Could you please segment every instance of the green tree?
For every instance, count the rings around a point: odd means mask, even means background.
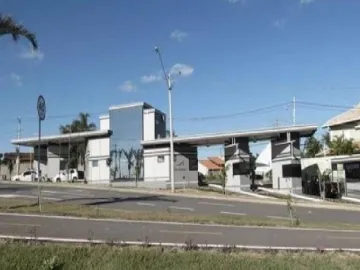
[[[224,165],[221,169],[219,175],[221,182],[221,183],[223,190],[223,194],[226,194],[226,186],[227,176],[227,172],[229,168],[229,165],[225,165],[224,163]]]
[[[327,148],[331,148],[331,142],[330,133],[328,132],[324,133],[322,136],[322,140],[323,146],[326,146]]]
[[[166,137],[170,137],[170,130],[166,130]],[[175,130],[173,130],[173,137],[177,137],[176,132],[175,134]]]
[[[127,151],[123,150],[125,151],[123,152],[125,157],[127,161],[128,173],[128,177],[130,180],[131,174],[131,170],[134,164],[133,160],[134,152],[135,152],[133,148],[131,148]]]
[[[14,41],[16,42],[18,41],[20,37],[25,37],[31,44],[33,49],[36,50],[38,49],[38,45],[35,34],[31,32],[22,25],[15,22],[15,20],[11,17],[7,15],[0,14],[0,36],[9,35],[11,35]]]
[[[135,162],[135,166],[136,182],[136,187],[137,187],[141,172],[143,165],[143,149],[138,149],[133,152]]]
[[[305,157],[310,158],[314,157],[323,150],[323,146],[320,140],[319,140],[314,136],[310,136],[312,137],[307,138],[305,142],[304,149],[304,153]]]
[[[63,125],[61,125],[59,129],[61,134],[66,134],[82,132],[92,131],[96,130],[96,125],[93,123],[89,123],[90,114],[86,113],[79,113],[78,118],[73,120],[71,124]],[[85,162],[86,146],[86,142],[84,143],[77,144],[75,145],[71,145],[70,152],[69,162],[68,167],[73,166],[77,168],[78,163],[80,158],[80,163],[84,165],[84,170],[86,166]]]
[[[333,140],[332,139],[329,146],[330,150],[330,153],[333,155],[349,155],[354,154],[359,152],[359,148],[357,144],[355,144],[353,139],[345,139],[344,136],[335,136]]]
[[[117,152],[118,164],[119,178],[121,178],[121,161],[122,155],[124,151],[123,149],[119,149]]]

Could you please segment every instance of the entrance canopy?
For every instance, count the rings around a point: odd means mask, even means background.
[[[290,132],[299,133],[301,137],[309,137],[315,133],[317,129],[317,125],[299,125],[297,126],[277,127],[246,131],[231,132],[223,133],[205,134],[184,136],[174,137],[174,143],[182,144],[188,144],[196,146],[206,146],[223,144],[228,141],[234,138],[248,138],[252,140],[257,141],[270,140],[276,138],[279,134],[284,133]],[[162,138],[164,139],[159,139],[147,141],[140,141],[143,146],[161,145],[164,144],[169,144],[169,138]]]
[[[41,138],[41,145],[58,144],[65,144],[69,142],[74,143],[79,143],[84,142],[88,139],[102,138],[111,136],[112,132],[111,130],[97,130],[95,131],[81,132],[75,133],[63,134],[59,135],[43,136]],[[15,145],[26,146],[35,147],[33,146],[38,146],[39,142],[39,137],[33,137],[29,138],[14,139],[10,142]]]

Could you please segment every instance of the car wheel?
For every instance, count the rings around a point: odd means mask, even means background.
[[[56,182],[61,182],[61,180],[62,179],[58,178],[57,177]]]
[[[72,182],[73,182],[77,181],[77,177],[74,177]]]
[[[15,181],[20,181],[20,179],[18,178],[16,178]]]

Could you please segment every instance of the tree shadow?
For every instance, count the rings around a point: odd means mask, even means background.
[[[66,202],[87,201],[91,201],[93,202],[82,203],[83,205],[94,206],[102,205],[107,204],[112,204],[126,202],[148,201],[158,201],[175,203],[178,201],[174,199],[169,199],[165,197],[153,195],[154,196],[149,196],[129,197],[117,197],[97,198],[88,198],[90,197],[82,198],[77,198],[65,199],[58,202]]]

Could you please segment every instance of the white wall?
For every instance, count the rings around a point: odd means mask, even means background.
[[[331,140],[332,139],[334,139],[336,135],[337,136],[339,137],[344,136],[345,139],[354,139],[355,141],[360,140],[360,130],[355,129],[355,125],[356,126],[359,124],[357,123],[349,123],[351,124],[346,124],[332,128],[331,128],[329,132]]]
[[[301,189],[302,186],[301,177],[297,178],[298,177],[284,178],[282,176],[282,167],[283,165],[292,164],[296,164],[300,163],[300,161],[295,159],[289,160],[291,159],[282,159],[284,160],[278,159],[280,160],[273,160],[272,165],[272,173],[273,189],[277,189],[289,191],[287,190],[292,189]]]
[[[110,128],[110,126],[109,115],[104,115],[106,116],[101,116],[99,117],[100,123],[100,130],[109,130]]]
[[[200,162],[198,162],[198,171],[205,176],[207,176],[209,173],[209,171],[207,167],[205,166]]]
[[[155,137],[155,109],[148,109],[143,111],[143,136],[144,134],[143,140],[145,141],[157,139]]]
[[[87,152],[87,166],[86,170],[87,181],[92,184],[104,184],[109,182],[110,178],[110,169],[107,165],[107,159],[109,158],[110,148],[110,138],[102,138],[100,139],[91,139],[88,141]]]
[[[169,181],[170,178],[169,173],[170,172],[169,168],[169,148],[161,148],[157,149],[145,149],[144,152],[144,180],[145,182],[150,181]],[[163,163],[161,158],[160,157],[164,156]]]

